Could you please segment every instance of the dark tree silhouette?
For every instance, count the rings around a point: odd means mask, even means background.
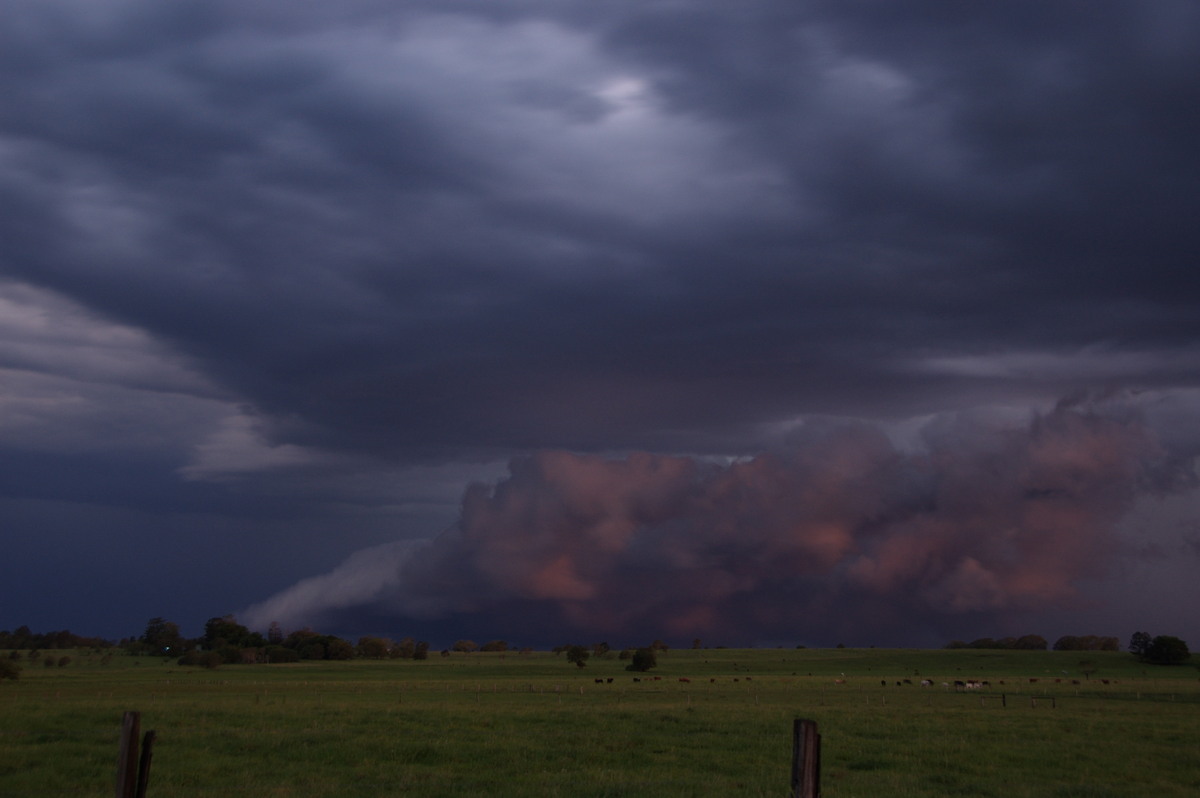
[[[1155,664],[1166,665],[1182,664],[1190,658],[1190,653],[1187,644],[1178,637],[1160,635],[1153,638],[1144,656],[1145,661]]]
[[[577,667],[581,668],[585,667],[591,652],[586,647],[579,645],[570,645],[566,651],[566,658],[568,662],[574,663]]]

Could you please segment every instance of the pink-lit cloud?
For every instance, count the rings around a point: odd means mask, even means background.
[[[466,490],[459,524],[399,564],[396,578],[364,604],[403,625],[405,617],[459,619],[527,636],[570,633],[605,637],[648,635],[728,640],[793,639],[885,627],[888,617],[925,616],[933,627],[963,616],[992,618],[1071,603],[1080,581],[1102,575],[1115,547],[1114,528],[1154,474],[1161,482],[1164,451],[1137,416],[1115,417],[1083,408],[1061,407],[1019,428],[986,428],[966,419],[930,426],[922,449],[901,451],[875,426],[847,425],[811,430],[776,450],[734,463],[637,452],[617,459],[547,450],[513,461],[507,479]],[[354,579],[353,568],[341,567],[341,578]]]

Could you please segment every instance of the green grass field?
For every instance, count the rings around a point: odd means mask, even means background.
[[[829,798],[896,796],[968,796],[1082,798],[1200,796],[1200,672],[1194,667],[1142,666],[1126,653],[876,650],[672,650],[659,656],[659,667],[635,682],[615,653],[578,669],[552,653],[462,654],[420,662],[389,661],[185,668],[156,659],[115,656],[108,662],[76,653],[66,668],[26,666],[19,680],[0,682],[0,796],[112,796],[122,712],[141,711],[143,728],[158,731],[148,795],[153,796],[552,796],[787,796],[793,718],[816,719],[822,736],[822,793]],[[985,678],[991,687],[963,693],[941,684]]]

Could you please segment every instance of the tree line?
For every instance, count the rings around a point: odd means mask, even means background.
[[[230,615],[208,619],[201,637],[184,637],[178,625],[162,617],[150,618],[141,636],[122,639],[118,644],[101,638],[77,635],[65,630],[37,634],[24,625],[12,631],[0,630],[0,648],[12,652],[0,667],[0,678],[16,678],[22,651],[29,651],[28,660],[65,666],[70,658],[33,656],[42,650],[87,649],[95,651],[120,650],[133,655],[152,655],[177,660],[179,664],[214,668],[228,664],[283,663],[305,660],[394,659],[424,660],[429,658],[430,642],[407,637],[398,640],[377,636],[362,636],[354,643],[331,634],[318,633],[308,628],[285,633],[278,623],[272,623],[265,635],[247,628]],[[1150,664],[1172,665],[1184,663],[1191,657],[1186,642],[1176,637],[1164,635],[1154,636],[1140,630],[1134,634],[1126,648],[1140,660]],[[969,649],[1047,650],[1050,646],[1045,638],[1032,634],[1018,637],[980,638],[970,642],[952,641],[945,649]],[[1066,635],[1052,644],[1055,651],[1119,651],[1121,646],[1117,637],[1089,635],[1079,636]],[[668,650],[666,644],[656,639],[649,647],[622,649],[619,659],[630,661],[627,669],[637,671],[655,667],[655,653]],[[611,649],[606,641],[589,646],[565,645],[552,649],[556,653],[566,653],[566,661],[582,669],[590,657],[606,657]],[[446,657],[452,652],[504,652],[513,650],[505,640],[493,640],[480,644],[462,638],[440,653]],[[693,649],[700,646],[699,639],[693,641]],[[532,649],[520,648],[522,654]]]

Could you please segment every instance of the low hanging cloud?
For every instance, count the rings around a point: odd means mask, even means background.
[[[804,428],[782,447],[752,458],[729,462],[637,452],[618,459],[546,450],[512,462],[508,477],[492,486],[477,484],[466,489],[458,525],[425,544],[361,552],[325,576],[307,580],[246,612],[251,624],[344,623],[356,613],[390,619],[401,634],[406,622],[443,623],[449,628],[541,641],[559,634],[635,640],[650,636],[732,643],[858,634],[886,635],[900,617],[911,635],[915,617],[928,618],[928,629],[953,628],[956,619],[999,621],[1002,616],[1071,605],[1081,581],[1102,576],[1118,545],[1114,527],[1140,495],[1194,485],[1193,461],[1168,454],[1137,413],[1104,413],[1065,404],[1017,429],[963,417],[935,419],[922,430],[920,447],[900,449],[880,428],[859,423]]]

